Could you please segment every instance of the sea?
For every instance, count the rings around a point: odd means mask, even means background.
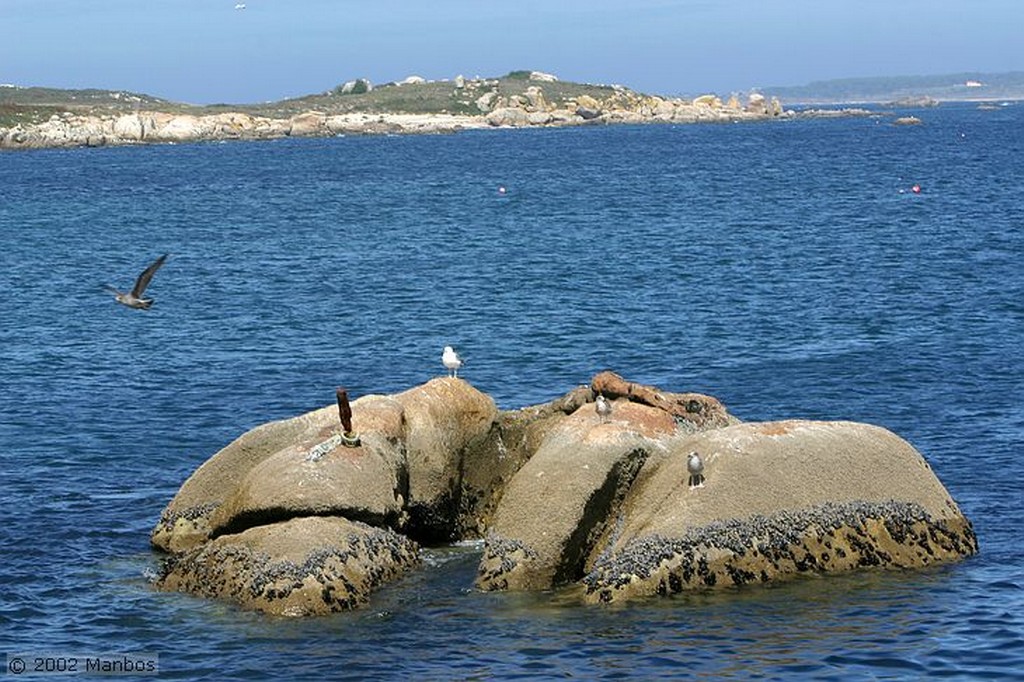
[[[0,658],[7,678],[92,678],[146,663],[128,677],[186,680],[640,680],[661,679],[816,680],[1024,679],[1024,135],[1024,102],[991,108],[962,103],[862,116],[729,124],[610,126],[9,152],[0,154]],[[354,397],[401,392],[445,373],[439,359],[446,344],[466,358],[461,375],[506,410],[553,400],[604,370],[670,391],[712,394],[741,420],[855,420],[889,428],[919,449],[975,527],[981,553],[957,563],[913,571],[866,571],[612,605],[583,606],[566,591],[506,595],[473,590],[480,543],[424,547],[422,566],[374,595],[364,608],[324,617],[286,620],[151,586],[165,556],[150,548],[149,533],[184,480],[207,459],[249,428],[332,404],[338,386]],[[103,284],[129,289],[141,269],[162,253],[171,254],[147,291],[156,301],[148,312],[117,305]],[[921,125],[894,126],[896,115],[918,115]]]

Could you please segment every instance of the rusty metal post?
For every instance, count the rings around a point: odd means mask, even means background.
[[[352,413],[349,401],[347,389],[339,386],[336,390],[337,401],[340,421],[345,433],[350,433],[353,431],[352,424]]]
[[[352,412],[349,401],[347,389],[338,386],[336,393],[338,407],[339,417],[342,427],[342,432],[341,436],[342,444],[348,447],[355,447],[361,444],[358,434],[354,433],[352,422]]]

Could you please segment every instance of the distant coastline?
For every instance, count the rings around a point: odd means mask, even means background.
[[[29,149],[236,140],[278,139],[285,137],[322,137],[343,135],[451,133],[469,129],[582,126],[608,124],[753,122],[813,116],[866,115],[873,112],[859,110],[792,111],[784,109],[778,98],[754,92],[722,98],[710,93],[690,99],[643,94],[623,86],[571,83],[542,72],[516,71],[501,77],[429,81],[416,77],[375,87],[364,79],[351,80],[325,93],[264,104],[195,106],[128,92],[97,90],[69,90],[0,86],[0,149]]]
[[[1024,71],[999,73],[967,72],[937,75],[847,78],[813,82],[802,86],[779,86],[766,89],[788,104],[821,105],[861,105],[865,104],[896,105],[902,102],[925,101],[940,102],[970,102],[1015,101],[1024,100]]]
[[[322,93],[265,103],[193,105],[126,91],[61,89],[0,85],[0,150],[85,147],[350,135],[452,133],[471,129],[553,127],[614,124],[747,122],[830,116],[879,115],[886,109],[927,107],[946,102],[973,102],[983,107],[1024,100],[1024,71],[997,74],[970,72],[933,76],[855,78],[821,81],[798,87],[780,86],[722,97],[710,93],[687,98],[644,94],[620,85],[573,83],[540,71],[514,71],[500,77],[429,80],[415,76],[377,86],[364,79],[353,79]]]

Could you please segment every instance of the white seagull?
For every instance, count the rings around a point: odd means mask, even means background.
[[[156,270],[160,268],[169,254],[163,254],[145,269],[138,277],[133,288],[130,292],[122,292],[109,285],[104,285],[105,289],[113,293],[117,302],[135,309],[149,309],[153,302],[152,298],[147,299],[142,297]]]
[[[595,402],[596,411],[602,422],[607,422],[611,413],[612,409],[611,403],[606,400],[602,394],[597,395]]]
[[[441,360],[446,369],[450,372],[450,376],[457,377],[457,372],[463,366],[463,361],[451,346],[445,346],[443,352]]]
[[[703,474],[704,468],[704,462],[700,455],[695,451],[688,454],[687,467],[689,474],[689,486],[691,490],[695,488],[704,486],[704,478]]]

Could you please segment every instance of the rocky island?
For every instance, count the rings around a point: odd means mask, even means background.
[[[323,408],[249,430],[197,468],[166,507],[151,535],[152,546],[168,554],[156,588],[233,601],[242,607],[290,617],[323,614],[364,605],[374,591],[418,567],[420,547],[468,539],[484,539],[475,588],[488,591],[563,589],[585,602],[609,603],[694,590],[730,589],[808,574],[867,569],[907,569],[960,560],[979,551],[973,528],[919,451],[889,430],[862,423],[796,420],[742,423],[716,398],[698,393],[672,393],[606,372],[549,403],[500,411],[491,398],[460,378],[441,377],[394,395],[369,395]],[[610,409],[596,409],[598,395]]]
[[[0,87],[0,150],[236,140],[250,140],[366,134],[448,133],[469,129],[543,126],[571,126],[622,123],[677,123],[759,121],[809,115],[785,110],[778,100],[756,92],[722,98],[712,94],[686,99],[641,94],[622,86],[591,85],[563,82],[547,73],[520,71],[498,78],[457,78],[431,82],[415,77],[375,87],[364,79],[351,80],[326,93],[259,105],[191,106],[131,93],[99,91],[57,91],[32,88]],[[820,115],[837,115],[834,110]]]

